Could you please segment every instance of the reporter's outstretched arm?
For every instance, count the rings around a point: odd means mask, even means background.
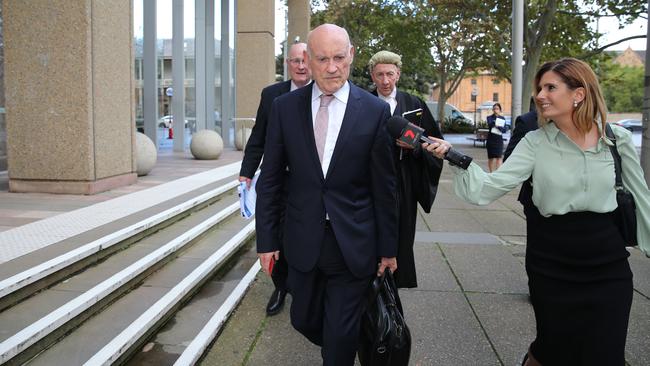
[[[534,148],[532,143],[525,138],[518,148],[519,152],[512,155],[508,162],[493,173],[488,174],[478,165],[472,162],[470,157],[453,150],[450,142],[433,137],[428,138],[433,142],[421,144],[423,148],[435,156],[449,161],[454,173],[454,190],[457,196],[470,203],[481,205],[487,205],[515,188],[531,175],[534,159]]]

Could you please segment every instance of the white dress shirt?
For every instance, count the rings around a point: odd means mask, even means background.
[[[293,80],[291,80],[290,87],[290,91],[293,91],[300,88],[301,87],[297,86]],[[308,80],[306,84],[305,85],[305,86],[309,84],[311,81],[312,80]]]
[[[322,168],[323,176],[326,176],[341,127],[346,108],[347,102],[349,97],[350,87],[347,81],[340,89],[333,94],[335,98],[328,106],[328,127],[323,155]],[[320,97],[323,93],[318,87],[317,83],[313,83],[312,96],[312,126],[315,126],[316,115],[320,106]]]
[[[378,97],[383,100],[387,102],[390,106],[391,115],[393,114],[395,110],[397,105],[396,96],[396,88],[394,88],[389,96],[386,97],[381,94],[377,92]]]

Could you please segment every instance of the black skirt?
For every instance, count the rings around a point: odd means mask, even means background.
[[[501,135],[495,134],[490,132],[487,139],[486,143],[487,153],[489,159],[495,158],[499,158],[503,157],[504,146],[503,139]]]
[[[632,275],[627,258],[629,254],[615,225],[613,213],[576,212],[544,218],[535,208],[535,214],[529,215],[526,263],[531,300],[535,314],[537,329],[537,335],[530,349],[533,356],[544,365],[624,365],[624,351],[633,292]]]

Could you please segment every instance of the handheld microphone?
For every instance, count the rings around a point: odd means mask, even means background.
[[[388,131],[391,136],[412,146],[415,147],[421,142],[425,142],[431,144],[435,142],[423,134],[425,129],[411,123],[403,117],[393,116],[387,120],[387,127]],[[472,160],[472,158],[456,151],[450,147],[445,156],[444,159],[448,161],[453,165],[457,166],[463,169],[467,169]]]

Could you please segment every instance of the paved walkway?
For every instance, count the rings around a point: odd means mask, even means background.
[[[525,239],[525,223],[521,206],[516,200],[518,189],[487,206],[479,207],[464,203],[453,195],[450,169],[446,168],[443,173],[438,194],[431,214],[420,213],[418,220],[415,248],[419,288],[400,291],[406,318],[413,336],[411,365],[515,365],[535,336],[534,314],[528,300],[527,278],[524,267]],[[255,283],[203,361],[202,365],[316,365],[321,364],[319,349],[311,344],[291,327],[287,308],[275,317],[265,317],[264,308],[273,287],[268,277],[261,272]],[[632,248],[631,262],[635,278],[635,292],[626,351],[628,365],[650,365],[650,261],[637,250]],[[485,148],[472,148],[471,143],[462,136],[451,137],[457,148],[473,156],[484,168],[488,164]]]

